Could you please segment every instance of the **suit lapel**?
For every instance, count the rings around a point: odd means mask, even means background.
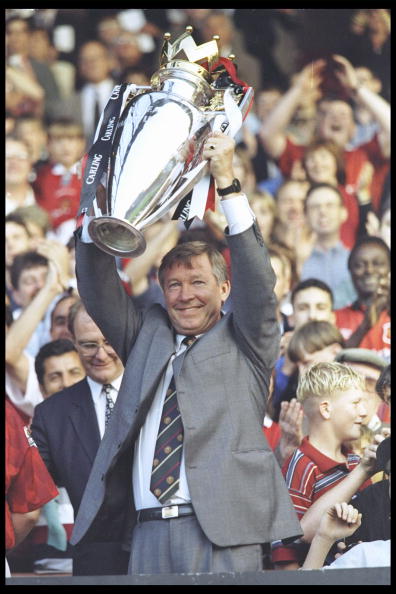
[[[95,457],[101,440],[97,420],[96,414],[88,383],[85,378],[79,385],[79,389],[75,393],[71,401],[70,412],[70,420],[74,427],[76,433],[76,437],[92,462]]]
[[[169,327],[161,326],[155,334],[151,343],[151,345],[146,357],[146,363],[142,380],[141,403],[148,397],[154,394],[155,390],[167,364],[174,350],[174,341],[173,332]]]

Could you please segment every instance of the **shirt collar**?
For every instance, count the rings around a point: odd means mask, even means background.
[[[309,441],[308,436],[305,436],[300,447],[305,455],[306,454],[314,462],[322,473],[326,473],[338,467],[341,467],[349,469],[351,464],[356,463],[357,454],[350,450],[343,448],[343,452],[348,459],[344,462],[338,462],[325,455],[312,445]]]
[[[102,392],[103,384],[98,382],[87,376],[87,381],[89,385],[91,392],[92,398],[95,404],[98,402]],[[119,390],[122,379],[122,374],[111,382],[111,384],[115,390],[113,392],[113,399],[115,402]]]
[[[52,168],[51,173],[55,175],[63,176],[65,174],[69,172],[69,171],[64,165],[60,163],[56,163]]]
[[[320,254],[344,252],[348,248],[345,248],[345,247],[341,241],[339,241],[333,246],[328,249],[324,249],[324,248],[318,245],[314,245],[313,252],[320,253]]]
[[[175,352],[178,353],[184,345],[182,345],[182,342],[187,335],[180,334],[176,334],[175,341]],[[201,334],[197,335],[195,335],[197,339],[201,337],[203,335]]]

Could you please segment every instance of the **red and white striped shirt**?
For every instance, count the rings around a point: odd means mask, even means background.
[[[345,478],[360,462],[360,456],[350,450],[343,450],[347,460],[343,462],[336,461],[323,454],[309,442],[309,437],[305,436],[300,445],[283,465],[282,470],[296,512],[300,520],[310,506],[325,493]],[[300,561],[295,545],[284,546],[281,541],[277,541],[272,544],[272,559],[274,563]],[[361,485],[360,490],[371,484],[370,479]]]

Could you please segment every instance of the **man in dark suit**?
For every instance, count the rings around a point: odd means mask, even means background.
[[[254,571],[263,570],[263,548],[273,540],[296,537],[301,531],[278,465],[262,431],[271,371],[279,352],[279,329],[276,319],[275,279],[267,251],[245,196],[241,194],[232,166],[235,143],[230,137],[215,131],[204,144],[203,157],[209,161],[228,223],[227,239],[231,254],[233,291],[232,295],[233,311],[223,315],[221,309],[231,290],[224,258],[211,246],[201,242],[179,244],[165,256],[158,272],[167,308],[155,304],[142,314],[136,311],[119,278],[114,259],[89,242],[86,218],[77,237],[76,263],[79,292],[90,314],[107,337],[126,367],[116,408],[97,454],[75,523],[71,543],[81,544],[112,538],[123,542],[125,549],[131,548],[128,574]],[[156,436],[160,427],[161,436],[179,420],[183,423],[161,446]],[[162,412],[176,393],[178,398],[171,411]],[[189,346],[183,344],[185,338],[191,339]]]
[[[53,119],[68,117],[82,124],[88,147],[92,142],[100,116],[107,103],[115,84],[112,74],[113,64],[108,47],[100,41],[92,40],[83,44],[79,51],[78,64],[79,74],[83,83],[80,90],[53,106],[51,114]]]
[[[112,400],[116,401],[123,371],[122,363],[99,329],[87,313],[81,301],[77,301],[71,308],[69,314],[70,330],[87,377],[44,400],[35,409],[32,425],[32,433],[42,457],[56,484],[66,488],[76,516],[95,456],[105,429],[106,417],[106,396],[103,386],[112,385],[110,396]],[[93,543],[80,549],[77,555],[73,555],[73,575],[95,575],[119,573],[123,554],[119,549],[119,545],[111,542]]]

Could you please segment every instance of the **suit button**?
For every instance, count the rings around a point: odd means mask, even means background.
[[[104,481],[105,477],[105,476],[103,473],[101,476],[101,481]]]
[[[122,443],[120,443],[117,445],[117,449],[120,449],[122,445]]]

